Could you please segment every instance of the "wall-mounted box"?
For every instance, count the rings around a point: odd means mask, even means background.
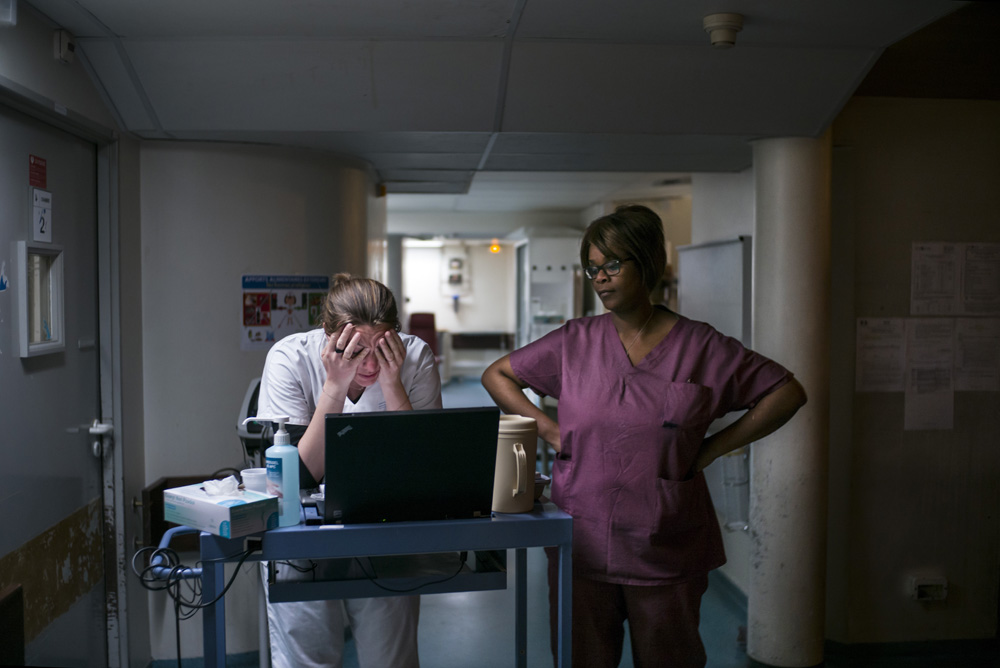
[[[16,245],[15,267],[17,302],[17,345],[20,357],[26,358],[65,350],[64,311],[64,253],[60,245],[18,241]]]

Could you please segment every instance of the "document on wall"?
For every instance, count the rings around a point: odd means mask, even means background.
[[[1000,316],[1000,243],[973,243],[913,242],[911,258],[911,315],[990,316]]]
[[[961,256],[960,244],[948,243],[915,242],[912,247],[911,260],[911,315],[954,315],[958,313],[960,304]]]
[[[906,371],[904,397],[904,430],[945,430],[954,428],[954,382],[953,373],[955,320],[950,318],[912,318],[906,320]]]
[[[961,318],[956,321],[955,330],[955,390],[960,391],[1000,391],[1000,318]]]
[[[905,318],[859,318],[857,322],[856,343],[856,392],[897,392],[904,390],[905,362]]]
[[[1000,315],[1000,243],[964,243],[962,267],[962,314],[967,315]]]

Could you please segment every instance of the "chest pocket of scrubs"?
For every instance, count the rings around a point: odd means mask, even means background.
[[[673,382],[667,384],[663,410],[664,426],[696,426],[705,424],[711,420],[711,408],[712,392],[710,388],[693,382]]]
[[[664,448],[659,465],[660,474],[655,481],[655,511],[651,531],[652,543],[668,541],[670,537],[704,525],[707,520],[706,513],[712,510],[703,474],[699,474],[690,479],[684,479],[689,471],[712,418],[711,410],[712,392],[708,387],[692,383],[670,383],[666,389],[666,398],[662,412]]]
[[[707,387],[692,383],[669,383],[666,388],[666,395],[662,410],[662,435],[664,447],[658,469],[660,476],[674,480],[681,480],[688,472],[712,420],[712,391]]]

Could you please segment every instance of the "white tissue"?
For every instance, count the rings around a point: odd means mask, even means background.
[[[203,487],[207,495],[212,496],[218,496],[237,495],[239,491],[239,484],[235,476],[231,475],[223,480],[207,480],[203,482]]]

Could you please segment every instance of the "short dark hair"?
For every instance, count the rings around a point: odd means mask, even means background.
[[[604,256],[621,259],[632,258],[640,269],[643,285],[651,292],[663,276],[666,266],[666,244],[661,220],[657,214],[643,205],[621,205],[612,213],[594,220],[585,231],[580,248],[581,265],[585,267],[589,264],[590,247],[595,246]]]

